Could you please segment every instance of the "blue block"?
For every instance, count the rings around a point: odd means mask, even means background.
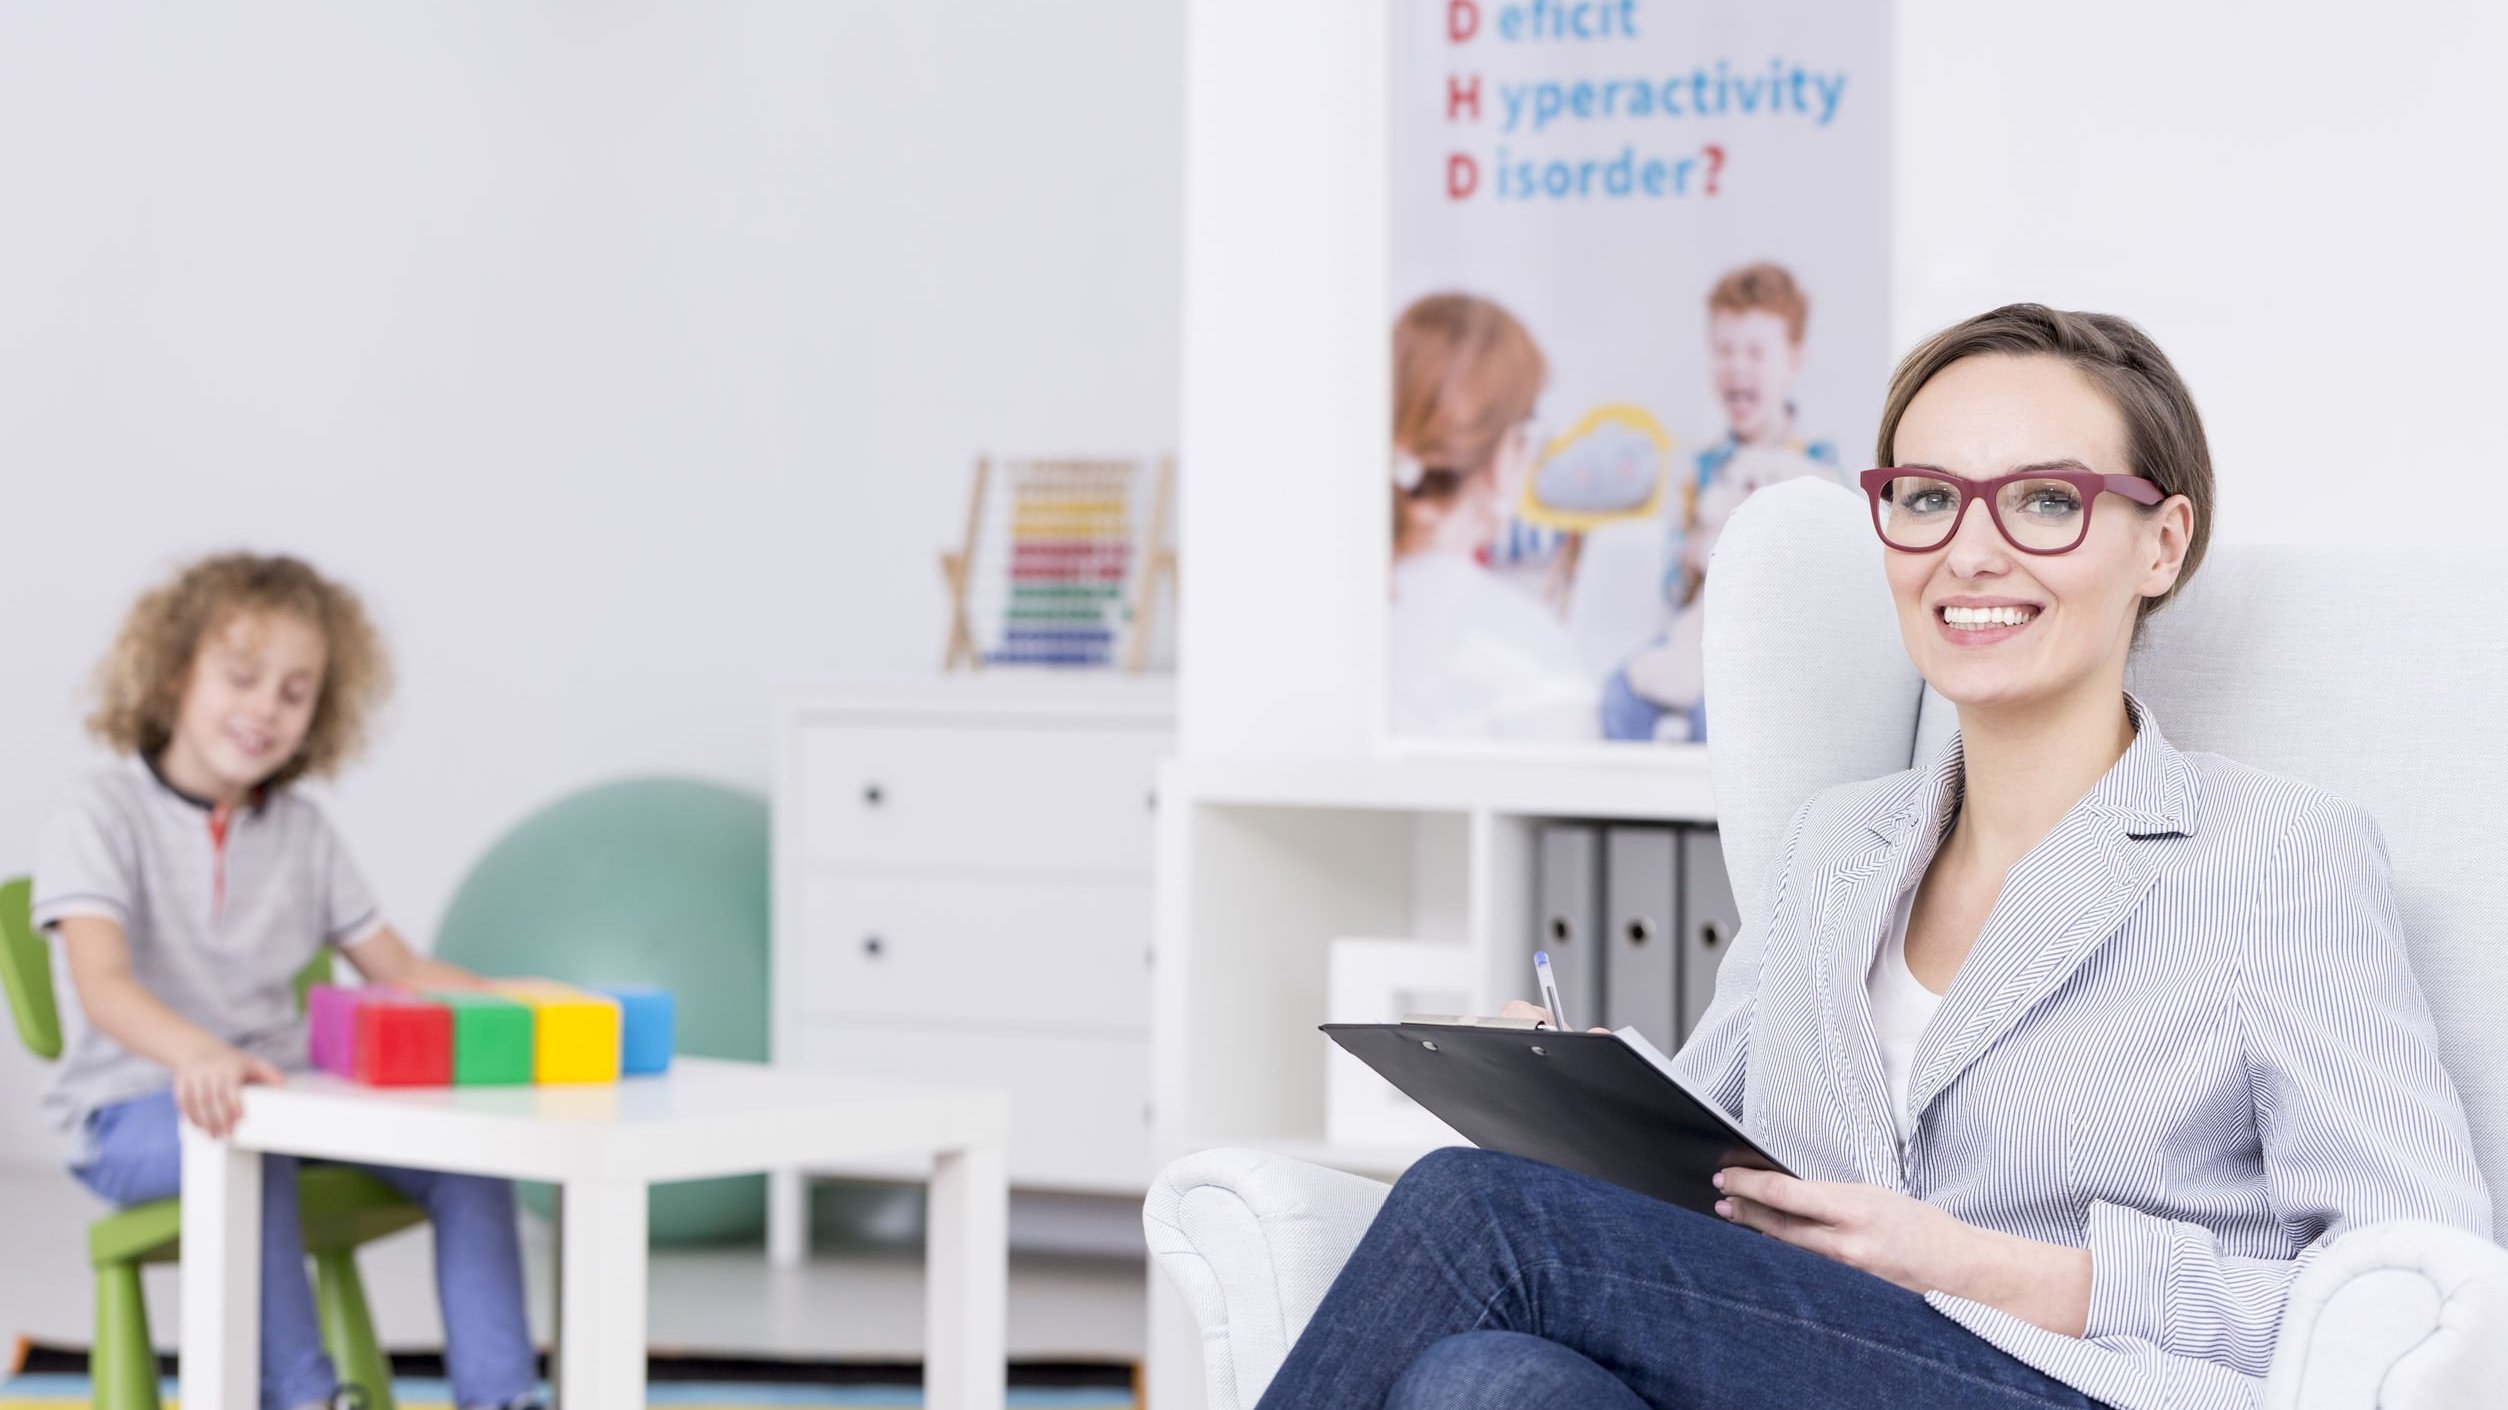
[[[621,1011],[621,1075],[652,1075],[668,1071],[675,1043],[675,1001],[670,990],[653,986],[594,986],[592,991],[618,1001]]]

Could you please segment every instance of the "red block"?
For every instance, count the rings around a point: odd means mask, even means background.
[[[449,1085],[452,1079],[452,1013],[447,1007],[422,1000],[378,997],[359,1004],[355,1012],[352,1077],[362,1083],[379,1086],[416,1085]]]

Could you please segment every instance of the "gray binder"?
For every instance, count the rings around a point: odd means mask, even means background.
[[[1533,984],[1531,954],[1538,949],[1549,953],[1567,1023],[1580,1028],[1602,1023],[1606,960],[1599,938],[1601,911],[1601,828],[1588,824],[1551,822],[1540,825],[1535,879],[1536,933],[1523,955],[1520,981],[1529,990]]]
[[[1739,927],[1740,917],[1721,853],[1719,836],[1713,827],[1685,827],[1681,829],[1681,1039],[1684,1043],[1713,997],[1717,970]]]
[[[1663,1051],[1673,1051],[1684,1033],[1679,965],[1682,941],[1679,887],[1682,834],[1668,825],[1630,825],[1609,827],[1605,835],[1603,934],[1608,953],[1602,1023],[1613,1028],[1632,1027]]]

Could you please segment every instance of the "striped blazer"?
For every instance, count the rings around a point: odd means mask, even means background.
[[[2137,735],[2120,760],[2007,875],[2000,896],[1916,1051],[1909,1097],[1915,1124],[1901,1153],[1870,1016],[1866,978],[1900,895],[1917,884],[1957,813],[1963,763],[1957,738],[1931,766],[1819,793],[1792,819],[1769,913],[1744,926],[1721,968],[1713,1003],[1676,1060],[1684,1075],[1804,1178],[1886,1185],[1976,1225],[2090,1251],[2095,1272],[2085,1337],[2054,1335],[1982,1304],[1935,1292],[1932,1306],[2021,1360],[2122,1409],[2257,1406],[2290,1284],[2310,1256],[2351,1227],[2420,1217],[2490,1236],[2490,1207],[2458,1095],[2438,1059],[2429,1008],[2407,963],[2382,835],[2366,812],[2318,789],[2168,744],[2148,708],[2128,696]]]

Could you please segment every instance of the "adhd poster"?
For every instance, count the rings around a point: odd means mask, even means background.
[[[1848,483],[1866,464],[1887,376],[1889,6],[1863,0],[1393,0],[1392,359],[1389,724],[1395,742],[1615,740],[1650,745],[1705,741],[1700,602],[1715,538],[1731,511],[1759,487],[1808,474]]]

